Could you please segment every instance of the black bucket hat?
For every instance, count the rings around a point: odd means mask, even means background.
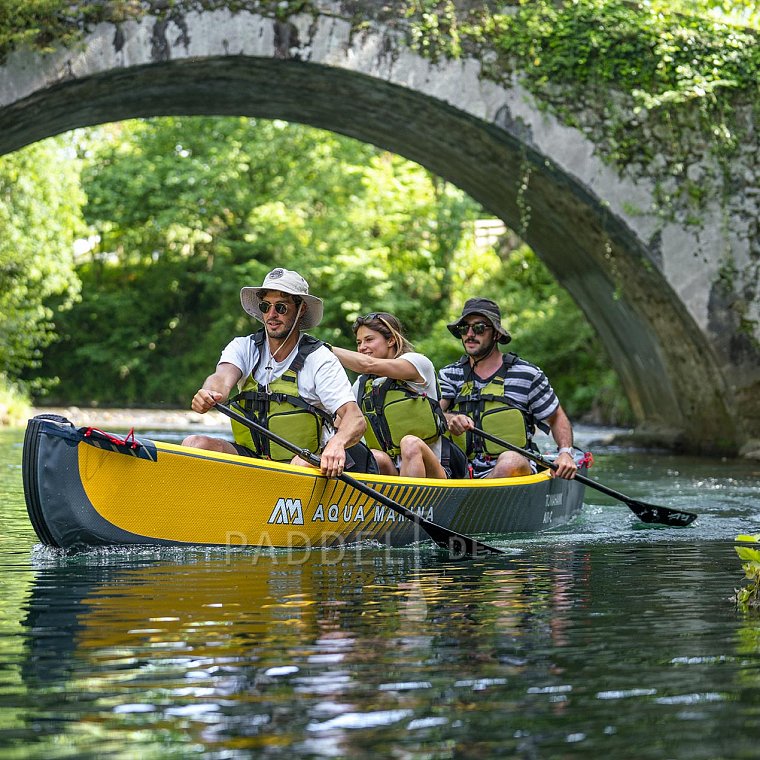
[[[498,342],[505,345],[511,341],[511,336],[507,330],[501,325],[501,313],[498,304],[492,300],[484,298],[472,298],[467,300],[463,308],[461,316],[454,322],[447,324],[447,328],[455,337],[459,338],[456,328],[461,325],[464,318],[472,314],[477,314],[482,316],[490,322],[498,336]]]

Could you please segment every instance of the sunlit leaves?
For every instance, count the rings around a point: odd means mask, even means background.
[[[737,544],[735,548],[736,553],[743,562],[742,567],[749,583],[736,591],[737,604],[744,609],[760,607],[760,536],[743,534],[736,537]],[[759,548],[753,548],[753,544]]]
[[[462,192],[415,164],[362,143],[303,126],[241,118],[168,118],[99,127],[78,137],[86,167],[82,180],[89,201],[84,213],[97,242],[78,267],[84,284],[82,304],[57,323],[62,341],[45,352],[45,371],[61,377],[60,401],[138,404],[158,403],[184,406],[217,361],[221,348],[234,335],[248,334],[256,327],[238,304],[241,285],[259,283],[274,265],[295,269],[305,274],[313,292],[325,300],[325,317],[316,334],[338,345],[352,346],[351,324],[357,315],[381,308],[398,314],[412,339],[439,366],[457,357],[462,347],[444,328],[473,293],[498,299],[515,334],[516,349],[547,369],[570,411],[589,408],[604,394],[594,393],[609,371],[599,351],[585,350],[594,337],[577,310],[532,252],[513,237],[498,251],[476,243],[473,222],[484,212]]]
[[[39,363],[40,350],[53,338],[54,305],[58,311],[69,307],[78,292],[79,282],[74,272],[73,257],[73,241],[83,230],[79,211],[83,198],[78,186],[78,171],[67,138],[57,138],[0,158],[0,313],[3,319],[0,334],[0,372],[12,381]]]

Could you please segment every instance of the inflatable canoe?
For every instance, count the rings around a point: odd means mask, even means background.
[[[125,437],[91,428],[78,428],[67,419],[54,415],[41,415],[28,421],[23,450],[23,483],[29,517],[41,542],[55,547],[72,548],[122,544],[234,546],[299,548],[326,547],[371,540],[394,547],[429,539],[424,530],[385,505],[338,480],[325,478],[315,469],[201,450],[130,435]],[[533,532],[559,525],[578,513],[582,504],[584,485],[541,473],[527,477],[483,480],[440,480],[364,475],[353,476],[403,506],[448,529],[468,534],[500,534]]]

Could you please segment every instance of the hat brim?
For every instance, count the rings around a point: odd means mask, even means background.
[[[318,297],[295,292],[286,288],[276,288],[269,286],[265,288],[261,286],[248,286],[241,288],[240,299],[244,311],[262,323],[266,320],[259,307],[260,298],[259,291],[277,291],[299,297],[307,306],[299,321],[299,329],[304,331],[317,326],[323,318],[323,301]]]

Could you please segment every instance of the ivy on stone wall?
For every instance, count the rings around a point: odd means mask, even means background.
[[[283,19],[310,8],[309,0],[100,0],[96,2],[72,2],[64,0],[0,0],[0,63],[6,58],[10,52],[25,45],[44,52],[50,51],[56,45],[72,46],[98,23],[135,20],[149,14],[159,17],[170,17],[193,11],[226,9],[232,12],[249,11]]]
[[[659,214],[685,225],[700,225],[707,202],[731,203],[737,187],[756,186],[760,174],[755,127],[760,109],[760,47],[758,39],[760,12],[754,0],[651,0],[645,3],[617,0],[348,0],[330,5],[308,0],[109,0],[77,3],[64,0],[0,0],[0,61],[21,44],[48,51],[55,44],[72,45],[99,21],[119,22],[149,14],[179,20],[186,12],[209,10],[249,11],[285,21],[296,14],[331,12],[352,20],[357,31],[374,20],[399,33],[398,39],[431,60],[472,56],[482,62],[482,76],[509,84],[514,75],[533,96],[537,105],[588,136],[601,158],[633,179],[652,179]],[[726,19],[744,19],[748,26],[731,25]],[[749,286],[759,287],[757,273]]]
[[[747,223],[751,261],[739,273],[730,250],[725,251],[727,266],[735,272],[732,292],[742,296],[726,298],[738,327],[757,350],[757,322],[745,313],[760,291],[760,270],[752,199],[744,201],[760,185],[760,150],[756,126],[760,112],[760,46],[758,42],[760,6],[752,0],[676,0],[633,3],[626,0],[513,0],[509,3],[456,5],[449,0],[418,0],[407,11],[410,44],[425,56],[454,58],[470,54],[482,62],[484,76],[510,86],[513,76],[533,95],[536,105],[585,134],[603,160],[634,180],[653,181],[655,208],[664,223],[672,220],[683,226],[702,227],[707,204],[720,203],[724,217]],[[728,13],[747,22],[747,26],[731,25]],[[629,208],[627,214],[651,213],[653,209]],[[518,180],[518,200],[523,182]]]
[[[117,22],[140,16],[144,11],[143,4],[136,0],[117,0],[76,4],[59,0],[0,0],[0,62],[4,61],[10,52],[23,46],[28,46],[43,52],[48,52],[58,45],[70,46],[76,43],[91,26],[104,21]]]
[[[747,109],[759,108],[760,50],[756,31],[714,20],[707,12],[717,0],[674,0],[667,8],[618,0],[516,0],[507,3],[442,0],[354,0],[335,6],[358,26],[372,18],[402,31],[408,45],[430,59],[473,55],[483,62],[483,75],[502,82],[516,72],[538,102],[568,125],[586,132],[607,162],[651,174],[651,165],[659,154],[670,158],[663,174],[681,174],[696,156],[732,154],[748,126]],[[0,0],[0,59],[22,44],[48,50],[56,43],[71,45],[98,22],[134,20],[147,13],[175,18],[190,11],[227,9],[235,13],[245,10],[283,19],[305,12],[317,14],[319,5],[305,0],[108,0],[74,3],[63,0]],[[704,185],[685,176],[684,200],[700,207]],[[674,8],[702,9],[704,13],[677,13]]]
[[[668,163],[661,175],[685,175],[688,165],[710,153],[718,160],[734,153],[759,110],[760,47],[756,30],[731,26],[708,15],[686,14],[622,0],[579,0],[560,2],[517,0],[494,11],[485,4],[471,4],[467,10],[457,10],[451,0],[418,0],[406,11],[411,25],[410,42],[424,55],[458,57],[464,51],[480,58],[485,76],[505,83],[516,72],[521,83],[534,95],[538,106],[548,109],[565,123],[586,133],[607,162],[652,176],[652,163],[665,155]],[[701,181],[684,176],[683,199],[699,206],[705,191]]]

